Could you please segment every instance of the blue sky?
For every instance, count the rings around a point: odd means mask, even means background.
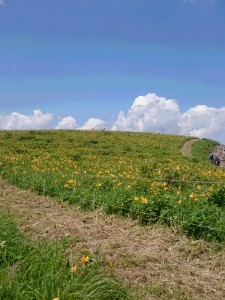
[[[49,113],[55,115],[47,126],[69,116],[73,118],[80,127],[91,118],[103,120],[110,128],[118,119],[119,112],[123,111],[126,119],[136,97],[151,93],[166,100],[174,99],[179,107],[179,113],[184,114],[199,105],[204,105],[208,108],[212,107],[221,115],[220,109],[225,106],[225,0],[98,0],[0,0],[0,113],[2,120],[0,124],[2,129],[13,111],[24,116],[31,116],[34,110],[40,110],[43,115]],[[222,119],[219,130],[225,129]],[[149,111],[151,98],[145,108]],[[161,101],[157,98],[155,105]],[[147,127],[150,132],[152,127]]]

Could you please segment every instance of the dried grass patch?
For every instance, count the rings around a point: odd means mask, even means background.
[[[141,226],[136,221],[111,215],[106,215],[100,210],[89,212],[81,212],[78,207],[68,205],[47,197],[39,196],[28,191],[23,191],[0,180],[0,210],[8,209],[13,212],[20,224],[20,229],[33,239],[43,240],[47,239],[56,240],[62,237],[68,237],[70,241],[70,247],[68,251],[71,256],[75,256],[84,249],[88,249],[94,256],[100,254],[105,263],[110,263],[111,268],[120,276],[124,278],[132,284],[136,290],[143,290],[142,295],[143,299],[203,299],[225,299],[225,249],[223,244],[212,244],[202,241],[194,241],[174,230],[157,225]]]

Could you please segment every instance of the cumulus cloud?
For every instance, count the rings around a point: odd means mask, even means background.
[[[197,105],[181,115],[178,121],[178,124],[180,128],[180,134],[184,135],[188,134],[194,136],[200,137],[200,138],[204,137],[208,137],[213,138],[214,135],[223,130],[225,130],[225,107],[220,108],[218,109],[213,107],[209,107],[205,105]]]
[[[112,125],[112,130],[137,131],[159,132],[164,133],[184,135],[189,135],[201,138],[205,137],[206,138],[214,139],[219,141],[223,139],[223,133],[225,130],[225,107],[219,108],[209,107],[205,105],[198,105],[189,109],[182,114],[177,103],[174,99],[167,99],[150,93],[145,96],[141,96],[136,98],[127,113],[121,111],[118,115],[116,122]]]
[[[55,128],[56,129],[74,129],[78,127],[78,125],[76,121],[73,117],[69,116],[68,117],[62,118],[58,123]]]
[[[0,117],[0,128],[3,129],[7,130],[16,129],[40,129],[45,128],[45,127],[53,118],[53,114],[49,113],[44,114],[39,110],[33,110],[33,115],[24,115],[17,112],[14,112],[9,115]]]
[[[79,129],[88,130],[92,129],[99,130],[106,129],[107,127],[107,123],[104,121],[100,119],[96,118],[89,118],[84,124],[83,126],[79,127]]]
[[[117,120],[112,127],[112,130],[138,131],[147,131],[156,132],[173,133],[177,132],[179,128],[177,122],[179,115],[179,107],[174,99],[167,99],[163,97],[160,97],[155,94],[150,93],[145,96],[140,96],[135,99],[131,107],[126,114],[121,111],[118,116]]]

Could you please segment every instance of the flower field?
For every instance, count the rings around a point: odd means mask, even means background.
[[[187,235],[212,241],[225,241],[225,170],[211,165],[208,160],[208,154],[215,142],[207,140],[199,140],[196,144],[200,143],[205,155],[204,159],[193,158],[189,159],[181,155],[180,148],[190,137],[143,133],[100,131],[58,131],[0,131],[1,150],[0,159],[0,175],[10,182],[23,188],[29,189],[43,195],[49,195],[79,206],[83,209],[95,209],[100,207],[108,213],[113,213],[137,219],[144,224],[157,222],[181,228]]]

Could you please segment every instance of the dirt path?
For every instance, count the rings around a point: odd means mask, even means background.
[[[220,167],[225,168],[225,154],[223,149],[225,149],[225,145],[220,144],[220,145],[215,146],[211,153],[213,153],[218,156],[221,162]],[[191,158],[193,157],[191,152],[191,148],[193,144],[194,143],[198,141],[200,139],[193,139],[186,142],[185,143],[181,149],[181,154],[185,156]]]
[[[181,151],[182,155],[187,157],[191,158],[193,157],[191,152],[191,148],[193,144],[199,140],[200,139],[195,138],[197,139],[192,139],[184,143],[183,148],[182,146]]]
[[[85,213],[80,211],[79,208],[60,203],[53,199],[37,195],[28,191],[23,191],[0,180],[0,210],[8,209],[15,215],[20,225],[20,229],[32,238],[40,240],[49,239],[56,240],[63,236],[67,236],[71,242],[70,256],[75,256],[81,253],[83,249],[87,249],[94,255],[99,252],[108,262],[112,262],[115,272],[139,288],[146,284],[166,285],[171,297],[167,299],[185,299],[181,296],[178,298],[174,296],[178,290],[186,292],[195,299],[225,299],[225,250],[217,253],[206,243],[202,241],[192,241],[181,235],[159,226],[141,226],[127,218],[121,218],[111,215],[109,216],[100,211],[89,212]],[[150,295],[148,299],[162,299]]]

